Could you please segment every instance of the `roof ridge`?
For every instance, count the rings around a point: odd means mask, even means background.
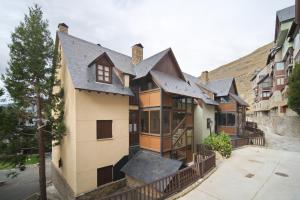
[[[144,61],[145,61],[151,58],[160,54],[164,52],[167,52],[172,49],[170,47],[157,53],[151,56],[150,56],[145,59],[144,59],[139,63],[137,65],[143,62]]]
[[[131,57],[127,55],[111,49],[103,46],[102,45],[100,46],[95,43],[94,43],[90,41],[88,41],[84,39],[77,37],[73,35],[57,31],[59,34],[64,34],[62,35],[68,36],[70,37],[81,41],[84,42],[94,45],[99,48],[101,48],[114,52],[127,57],[131,59]]]

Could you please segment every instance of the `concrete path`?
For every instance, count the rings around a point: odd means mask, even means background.
[[[39,185],[38,166],[36,165],[32,166],[29,166],[25,171],[21,173],[15,178],[11,179],[12,178],[7,178],[6,176],[9,171],[10,170],[0,170],[0,180],[3,181],[8,181],[2,186],[0,186],[0,199],[3,200],[22,200],[34,193],[39,193]],[[50,158],[46,158],[46,172],[47,180],[51,179],[50,178]]]
[[[230,158],[222,162],[214,174],[213,174],[199,186],[181,198],[181,200],[199,199],[212,200],[264,200],[272,199],[273,200],[292,200],[300,199],[300,153],[280,150],[269,149],[257,147],[247,147],[235,150]]]

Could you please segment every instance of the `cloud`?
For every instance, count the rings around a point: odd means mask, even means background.
[[[67,23],[71,34],[129,55],[131,51],[131,47],[134,43],[141,42],[144,46],[145,58],[171,46],[183,71],[196,75],[200,74],[204,70],[209,70],[238,58],[273,40],[275,17],[275,11],[291,5],[295,2],[291,0],[282,1],[278,0],[253,0],[249,1],[243,0],[195,1],[167,0],[163,1],[147,0],[143,1],[135,0],[94,1],[88,0],[83,1],[55,0],[34,1],[42,6],[45,18],[49,20],[51,32],[54,38],[58,23],[63,22]],[[1,39],[0,48],[0,73],[4,71],[9,57],[7,45],[10,41],[10,34],[23,18],[28,6],[34,5],[32,1],[15,0],[17,1],[4,1],[0,7],[0,35]]]

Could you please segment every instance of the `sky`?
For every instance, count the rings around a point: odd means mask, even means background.
[[[163,0],[86,0],[82,1],[68,0],[0,0],[0,73],[4,73],[9,59],[9,50],[7,45],[11,42],[10,35],[24,18],[24,14],[28,12],[28,7],[36,3],[40,5],[44,13],[44,18],[49,20],[49,29],[54,39],[59,22],[65,22],[69,27],[69,34],[104,46],[131,56],[131,46],[137,43],[142,43],[144,47],[144,59],[167,48],[171,47],[181,68],[185,72],[198,76],[203,71],[210,70],[239,58],[274,40],[275,19],[276,11],[294,4],[295,0]]]

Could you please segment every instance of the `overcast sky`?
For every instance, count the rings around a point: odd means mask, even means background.
[[[67,0],[43,0],[38,1],[24,0],[1,0],[0,7],[0,73],[4,72],[9,58],[9,50],[7,46],[11,41],[10,37],[11,33],[24,17],[24,13],[28,13],[28,7],[36,3],[42,6],[45,18],[49,20],[50,30],[54,39],[58,23],[65,22],[69,27],[69,33],[73,35],[129,55],[131,55],[131,46],[139,42],[143,44],[145,58],[169,47],[173,49],[178,62],[183,71],[196,75],[205,70],[210,70],[236,59],[273,40],[274,36],[275,12],[278,10],[294,4],[294,0],[197,0],[193,1],[185,0],[117,0],[105,1],[96,0],[92,1],[88,0],[81,1]]]

